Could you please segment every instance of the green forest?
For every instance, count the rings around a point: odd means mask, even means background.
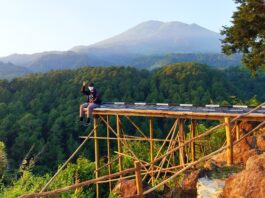
[[[220,69],[194,63],[177,63],[150,71],[137,69],[129,67],[86,67],[74,70],[54,71],[42,74],[32,74],[9,81],[5,80],[0,81],[0,141],[1,139],[0,150],[1,197],[16,197],[27,192],[33,192],[42,188],[47,181],[60,166],[78,146],[82,140],[78,136],[86,135],[87,131],[78,123],[79,111],[79,105],[85,101],[85,97],[79,91],[84,80],[94,83],[101,95],[103,102],[114,102],[121,101],[128,102],[191,103],[195,105],[216,104],[228,105],[237,104],[256,105],[265,100],[265,76],[261,71],[255,79],[248,70],[243,67],[232,67],[224,69]],[[91,140],[78,155],[56,179],[49,189],[53,189],[74,183],[77,171],[80,182],[94,177],[93,144]],[[64,193],[64,197],[94,197],[94,187],[90,186],[75,192]],[[171,122],[161,119],[156,122],[157,138],[162,138],[166,135],[161,133]],[[101,144],[100,149],[103,162],[106,154],[105,144]],[[135,118],[138,122],[142,122],[143,130],[145,127],[144,121],[139,118]],[[211,123],[203,123],[200,128],[208,127]],[[141,149],[140,153],[144,153],[145,149]],[[146,148],[144,144],[140,148]]]

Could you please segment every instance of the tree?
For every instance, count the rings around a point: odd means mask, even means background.
[[[265,0],[234,0],[238,5],[239,3],[238,10],[232,15],[232,21],[233,25],[230,27],[224,26],[221,32],[222,35],[225,35],[225,37],[222,41],[222,48],[224,53],[228,55],[236,53],[243,53],[242,61],[255,75],[259,67],[265,69]]]

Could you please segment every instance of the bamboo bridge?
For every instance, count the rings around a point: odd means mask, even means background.
[[[100,183],[109,183],[110,192],[115,182],[121,179],[136,178],[137,197],[142,197],[146,194],[150,193],[185,171],[206,160],[212,156],[222,151],[226,150],[227,154],[227,166],[233,165],[233,146],[245,138],[265,125],[265,103],[252,107],[241,105],[225,106],[215,105],[195,106],[191,104],[144,103],[132,103],[116,102],[114,103],[103,103],[100,108],[94,109],[93,115],[98,119],[94,119],[92,132],[87,136],[81,136],[84,140],[82,143],[39,193],[35,193],[19,196],[22,198],[46,196],[53,196],[60,193],[92,184],[96,184],[96,195],[100,198]],[[94,143],[95,159],[95,179],[81,182],[76,184],[52,191],[45,191],[48,186],[59,173],[89,139],[93,139]],[[226,138],[226,144],[217,150],[209,154],[199,158],[196,156],[195,143],[200,139],[215,132],[220,128],[225,128]],[[150,161],[145,161],[139,158],[138,154],[130,150],[129,141],[144,141],[148,142],[149,146]],[[158,118],[172,119],[172,125],[165,134],[166,138],[162,139],[154,138],[155,133],[154,122]],[[200,134],[197,132],[197,122],[203,120],[217,120],[219,124]],[[107,148],[107,164],[100,164],[99,157],[99,145],[101,141],[105,141]],[[123,122],[127,121],[140,135],[136,136],[127,135],[123,128]],[[133,120],[133,117],[141,117],[146,120],[148,127],[148,132],[142,130],[140,126]],[[255,123],[255,128],[250,131],[243,133],[240,122],[251,122]],[[123,157],[129,158],[134,161],[134,167],[127,169],[123,169]],[[112,163],[117,160],[119,172],[112,174]],[[146,181],[152,187],[144,192],[142,181]],[[99,136],[99,125],[104,125],[105,132],[101,132],[104,136]],[[101,171],[104,167],[108,167],[108,175],[101,175]],[[111,141],[115,141],[118,147],[111,151]],[[160,147],[155,153],[154,148],[155,142],[160,142]],[[117,153],[117,158],[111,161],[111,153]],[[163,181],[157,184],[154,181],[159,178],[163,178]],[[186,129],[189,124],[189,137],[188,139]],[[111,122],[115,119],[115,127]],[[128,152],[123,152],[125,147]]]

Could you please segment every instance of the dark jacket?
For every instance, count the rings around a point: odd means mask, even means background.
[[[87,100],[85,100],[89,103],[101,104],[101,101],[100,96],[97,90],[94,88],[94,91],[92,92],[88,90],[87,91],[85,86],[82,86],[81,90],[81,94],[82,93],[85,95],[87,95]]]

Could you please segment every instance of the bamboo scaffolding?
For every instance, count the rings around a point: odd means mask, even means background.
[[[138,159],[134,157],[123,153],[119,153],[122,155],[130,158],[134,160],[136,160]],[[139,160],[140,162],[146,164],[143,166],[147,167],[145,166],[151,166],[151,164],[150,163],[143,160]],[[155,165],[154,164],[154,168],[156,168],[160,169],[162,167]],[[151,171],[145,169],[145,170],[147,174],[151,173]],[[119,152],[114,152],[117,153]],[[173,171],[172,173],[174,173]]]
[[[174,129],[175,126],[176,128],[177,123],[177,119],[173,124],[169,132],[168,133],[167,137],[166,138],[167,141],[168,139],[169,138],[171,134]],[[159,155],[163,148],[166,143],[165,141],[164,141],[156,155],[153,161],[157,160],[156,159]],[[144,176],[143,180],[144,179],[146,179],[144,178],[148,175]],[[148,184],[150,182],[149,180]],[[149,170],[150,172],[150,167]]]
[[[173,179],[180,174],[193,166],[194,166],[199,163],[206,160],[215,155],[219,153],[228,148],[227,144],[226,146],[222,147],[219,149],[206,156],[205,156],[200,159],[196,161],[191,163],[167,179],[163,181],[157,185],[148,190],[143,193],[145,195],[151,192],[152,192],[158,188],[165,184],[169,181]],[[243,136],[238,140],[233,143],[233,145],[237,144],[238,143],[246,137],[248,136],[261,127],[265,125],[265,121],[259,124],[259,125],[249,132]]]
[[[169,160],[166,167],[168,169],[170,164],[169,162],[170,162],[170,158],[173,158],[174,157],[174,153],[171,153]],[[176,144],[176,142],[172,142],[172,146],[171,147],[174,148]],[[167,171],[164,172],[164,176],[163,177],[164,180],[167,174]],[[173,167],[173,166],[170,166]],[[170,148],[170,147],[169,148]],[[174,159],[173,159],[174,160]],[[174,161],[173,162],[174,162]]]
[[[118,138],[122,144],[127,146],[129,151],[131,152],[129,153],[132,153],[135,157],[138,162],[139,160],[136,156],[129,148],[128,144],[125,143],[127,143],[125,139],[125,141],[120,138]],[[110,125],[107,125],[107,123],[103,117],[101,116],[100,116],[102,120],[113,133],[117,136],[118,136],[118,133],[115,132]],[[119,115],[116,115],[116,123],[119,125],[116,125],[120,127],[120,123],[118,118],[117,120],[117,116]],[[123,153],[119,151],[119,150],[118,148],[118,153]],[[144,165],[143,167],[145,168]]]
[[[136,170],[133,167],[132,169],[128,169],[118,173],[115,173],[111,175],[103,176],[97,179],[94,179],[83,182],[69,186],[59,189],[53,191],[37,193],[33,193],[25,195],[20,196],[19,198],[32,198],[44,196],[54,196],[60,193],[64,192],[84,186],[89,185],[95,183],[99,181],[103,181],[114,177],[119,176],[122,174],[126,174]],[[225,146],[216,151],[192,163],[191,163],[173,175],[169,178],[163,181],[157,185],[143,193],[144,195],[149,193],[153,191],[166,183],[170,180],[173,179],[181,173],[188,169],[189,168],[201,162],[206,160],[210,157],[228,148]],[[246,137],[248,136],[258,129],[265,125],[265,121],[259,124],[259,125],[243,136],[238,140],[233,143],[234,145],[238,143]]]
[[[221,127],[228,126],[236,121],[243,120],[248,120],[259,121],[263,122],[259,126],[263,126],[265,122],[264,120],[265,118],[263,114],[257,115],[259,114],[250,114],[253,112],[260,108],[260,107],[265,105],[265,102],[246,113],[240,114],[218,113],[205,113],[183,112],[167,112],[160,110],[151,110],[153,111],[145,110],[133,110],[131,111],[118,109],[116,110],[106,110],[103,112],[99,110],[95,109],[93,115],[99,115],[102,121],[106,124],[108,129],[109,129],[117,135],[110,125],[105,123],[106,122],[102,115],[110,115],[110,114],[119,116],[120,115],[130,116],[131,115],[137,116],[168,117],[178,117],[182,118],[203,119],[212,119],[217,120],[222,119],[225,117],[229,117],[230,119],[227,123],[223,123],[216,126],[208,130],[204,133],[189,139],[191,140],[184,141],[183,145],[178,145],[180,146],[174,148],[163,154],[161,156],[157,155],[149,164],[154,164],[160,160],[165,158],[166,155],[168,155],[189,143],[196,141],[200,138],[204,137],[210,134],[215,130]],[[55,174],[42,189],[40,192],[43,193],[48,186],[61,171],[67,164],[76,154],[81,148],[87,140],[88,140],[95,129],[93,129],[90,133],[75,151]],[[246,137],[246,136],[251,133],[247,133],[240,138],[236,135],[237,141],[231,143],[231,147],[236,143],[240,141]],[[185,169],[196,162],[190,164],[184,168]],[[227,144],[224,148],[221,149],[228,148]],[[167,141],[163,141],[163,145],[164,143]],[[237,134],[237,127],[236,132]]]
[[[160,160],[165,156],[168,155],[168,154],[173,152],[180,148],[180,147],[185,145],[191,142],[192,141],[193,141],[206,136],[210,134],[215,130],[221,127],[223,127],[227,124],[226,123],[222,123],[206,131],[205,133],[198,135],[192,139],[189,140],[185,142],[184,143],[183,145],[176,147],[168,152],[168,153],[163,154],[163,155],[156,159],[156,157],[153,162],[150,163],[155,163]],[[261,104],[250,111],[246,113],[239,115],[231,120],[230,119],[230,124],[233,123],[239,119],[241,119],[245,116],[246,116],[260,108],[265,105],[265,102]]]

